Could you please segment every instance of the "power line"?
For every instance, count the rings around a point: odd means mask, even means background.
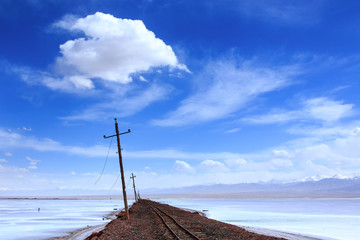
[[[119,173],[117,178],[113,185],[112,186],[109,190],[112,190],[113,188],[116,184],[120,176],[120,173]],[[130,182],[131,178],[131,177],[130,177],[126,185],[126,187],[127,189]]]
[[[131,177],[130,177],[126,185],[126,187],[127,189],[130,182],[131,178]]]
[[[94,182],[95,186],[99,181],[103,175],[107,162],[109,154],[111,147],[112,141],[112,137],[109,145],[109,147],[106,158],[102,171],[99,177],[95,183]]]
[[[112,190],[113,188],[116,184],[121,174],[122,173],[119,173],[117,178],[112,186],[109,190]]]

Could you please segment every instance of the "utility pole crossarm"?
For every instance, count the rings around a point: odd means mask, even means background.
[[[103,137],[106,139],[107,138],[109,138],[117,136],[117,134],[109,136],[104,135]],[[129,128],[127,132],[119,133],[119,135],[121,135],[126,134],[131,132],[131,131]]]

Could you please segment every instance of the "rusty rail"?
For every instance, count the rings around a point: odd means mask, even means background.
[[[173,235],[176,239],[181,240],[181,239],[177,233],[171,228],[164,218],[163,216],[167,216],[166,217],[170,219],[171,219],[172,222],[187,235],[194,239],[199,240],[201,240],[200,239],[187,229],[180,224],[171,216],[167,213],[162,210],[158,207],[153,207],[151,204],[147,203],[150,208],[158,215],[166,227]],[[162,216],[161,214],[163,214],[164,215]]]

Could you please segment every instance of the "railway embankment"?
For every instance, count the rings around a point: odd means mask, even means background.
[[[111,221],[102,231],[95,232],[85,239],[89,240],[106,239],[110,240],[114,239],[125,239],[129,240],[148,239],[205,239],[209,240],[213,239],[232,240],[236,239],[269,240],[283,239],[249,232],[240,227],[210,219],[197,212],[186,211],[166,204],[162,204],[153,201],[141,199],[137,203],[133,204],[129,211],[130,215],[130,219],[126,220],[123,212],[120,213],[115,220]]]

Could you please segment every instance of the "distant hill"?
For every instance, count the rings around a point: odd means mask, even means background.
[[[152,197],[163,197],[167,196],[172,197],[201,197],[237,198],[258,198],[287,197],[308,197],[312,198],[327,197],[360,197],[360,177],[346,178],[339,176],[335,176],[333,177],[315,177],[292,182],[276,182],[278,183],[270,182],[250,183],[228,184],[199,185],[179,188],[157,189],[149,189],[142,192],[145,194]]]

